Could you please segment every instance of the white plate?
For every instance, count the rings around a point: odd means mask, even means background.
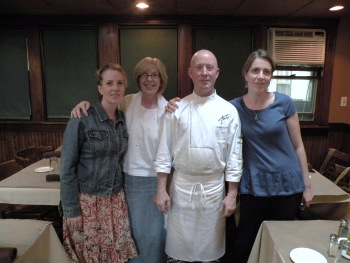
[[[300,247],[301,248],[297,248],[293,249],[290,253],[290,256],[291,260],[295,263],[327,263],[327,261],[326,259],[323,255],[316,251],[312,249]]]
[[[342,252],[342,256],[348,259],[350,259],[350,256],[346,254],[346,252],[344,249]]]
[[[34,171],[39,173],[50,172],[54,170],[54,168],[52,167],[46,166],[44,167],[40,167],[35,169]]]

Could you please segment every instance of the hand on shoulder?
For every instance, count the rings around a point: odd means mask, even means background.
[[[88,112],[87,112],[90,107],[91,107],[91,103],[87,101],[83,101],[79,103],[72,109],[71,114],[71,118],[81,118],[81,111],[83,112],[85,116],[88,116]]]

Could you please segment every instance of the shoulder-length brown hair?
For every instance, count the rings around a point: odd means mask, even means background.
[[[245,75],[249,70],[253,62],[258,58],[264,59],[265,60],[269,62],[271,66],[272,74],[275,70],[275,66],[273,61],[268,52],[262,49],[258,49],[250,54],[247,59],[242,69],[242,76],[245,77]]]

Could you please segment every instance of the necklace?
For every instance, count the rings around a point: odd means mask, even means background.
[[[257,121],[258,121],[259,117],[258,116],[259,111],[257,111],[253,110],[253,111],[255,115],[254,120]]]

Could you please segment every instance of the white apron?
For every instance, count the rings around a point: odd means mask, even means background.
[[[185,261],[207,261],[219,259],[225,252],[225,217],[223,217],[223,212],[219,212],[220,207],[224,196],[224,178],[223,174],[193,176],[185,175],[175,171],[173,177],[170,191],[172,206],[168,214],[166,249],[167,256]]]

